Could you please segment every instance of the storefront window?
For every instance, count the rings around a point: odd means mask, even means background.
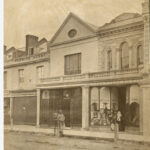
[[[106,126],[110,125],[110,104],[111,106],[110,99],[110,92],[109,88],[95,88],[91,89],[91,126]]]
[[[139,87],[137,85],[134,85],[130,86],[128,94],[129,96],[129,100],[127,101],[126,99],[126,125],[129,127],[139,127]]]
[[[91,127],[110,127],[111,129],[111,125],[115,123],[114,119],[118,111],[120,111],[122,116],[122,121],[120,125],[120,131],[122,125],[122,131],[123,131],[129,127],[139,127],[139,87],[136,85],[131,85],[133,86],[119,87],[95,87],[91,88],[90,99],[90,112],[91,110],[90,117],[90,123]]]

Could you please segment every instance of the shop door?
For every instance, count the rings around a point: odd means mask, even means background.
[[[42,99],[41,102],[40,108],[41,106],[40,110],[41,108],[40,117],[40,124],[43,125],[47,125],[49,121],[49,100],[47,99]]]
[[[62,104],[62,110],[64,114],[65,118],[65,125],[66,127],[70,127],[70,98],[64,98]]]
[[[122,116],[122,121],[120,127],[120,131],[124,131],[125,129],[125,119],[126,105],[126,87],[122,87],[120,88],[119,89],[119,93],[118,106],[118,110],[121,112]]]
[[[81,127],[82,123],[82,95],[81,88],[77,88],[73,89],[71,102],[70,106],[71,108],[70,107],[71,115],[71,127]]]
[[[62,90],[50,90],[50,94],[49,107],[49,124],[48,122],[49,126],[55,126],[54,122],[54,118],[53,117],[54,113],[58,113],[59,110],[62,109]]]

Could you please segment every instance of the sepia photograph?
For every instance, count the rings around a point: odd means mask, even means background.
[[[3,130],[4,150],[116,150],[150,150],[150,0],[4,0],[4,20],[3,58],[3,94],[2,98],[3,104]]]

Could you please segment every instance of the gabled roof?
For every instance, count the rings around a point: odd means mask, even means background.
[[[40,46],[42,44],[47,42],[47,39],[46,38],[42,38],[40,41],[39,40],[36,46]]]
[[[15,47],[11,47],[5,51],[7,52],[5,53],[13,52],[17,49]]]
[[[84,21],[73,13],[71,11],[69,14],[62,24],[52,38],[50,42],[51,43],[54,41],[57,36],[61,31],[61,29],[65,26],[69,19],[73,17],[74,18],[79,21],[79,22],[85,26],[94,33],[95,33],[98,28],[97,26],[91,24],[86,22],[87,21]]]

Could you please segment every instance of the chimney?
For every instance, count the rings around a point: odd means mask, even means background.
[[[33,35],[26,35],[26,52],[28,56],[30,53],[30,49],[33,48],[37,45],[38,41],[38,37]]]

